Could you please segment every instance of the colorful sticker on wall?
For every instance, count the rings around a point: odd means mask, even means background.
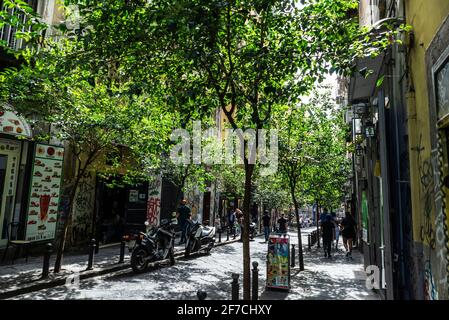
[[[26,240],[31,241],[54,240],[58,214],[59,201],[62,177],[62,170],[64,155],[64,148],[56,146],[37,144],[34,157],[31,184],[31,189],[28,206],[28,214],[26,234]]]

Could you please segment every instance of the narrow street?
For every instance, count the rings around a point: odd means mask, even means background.
[[[91,299],[150,300],[197,300],[196,293],[200,289],[207,293],[207,299],[222,300],[229,300],[231,292],[231,273],[237,273],[242,274],[242,244],[238,242],[215,248],[210,255],[199,255],[186,260],[182,258],[177,260],[176,266],[156,268],[140,275],[136,275],[127,270],[87,280],[82,280],[79,285],[62,286],[13,297],[13,299],[30,299],[34,300],[47,299]],[[378,299],[377,295],[365,289],[365,279],[361,257],[357,252],[353,261],[346,261],[343,251],[334,254],[333,260],[325,259],[315,247],[311,252],[304,251],[305,272],[299,272],[298,265],[291,269],[291,292],[265,290],[266,265],[265,258],[267,246],[259,235],[251,244],[251,260],[259,262],[259,294],[261,300],[281,300],[314,299],[336,300],[351,299]],[[307,244],[307,234],[316,228],[308,228],[303,230],[303,243]],[[290,232],[291,241],[298,242],[294,232]]]

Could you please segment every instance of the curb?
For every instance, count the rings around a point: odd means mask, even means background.
[[[23,287],[8,291],[0,292],[0,300],[11,298],[15,296],[33,292],[63,285],[66,283],[68,277],[73,276],[73,274],[68,274],[70,275],[61,276],[55,279],[35,279],[36,283],[30,282]],[[79,272],[79,279],[82,280],[106,274],[124,270],[132,268],[128,260],[123,263],[112,265],[99,269],[90,270],[86,270]],[[216,242],[214,246],[217,247],[236,242],[240,241],[238,238],[228,241]],[[175,252],[175,257],[180,257],[184,255],[184,250],[180,250]],[[156,262],[152,265],[157,265],[162,263],[166,260]]]

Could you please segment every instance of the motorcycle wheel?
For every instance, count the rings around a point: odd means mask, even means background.
[[[170,267],[171,265],[172,267],[175,263],[174,251],[173,247],[172,247],[169,252]]]
[[[185,257],[188,258],[190,256],[192,249],[193,242],[188,239],[187,240],[185,250]]]
[[[214,246],[213,242],[212,245],[208,246],[208,249],[206,250],[206,254],[210,255],[210,252]]]
[[[134,250],[131,256],[131,264],[132,270],[136,273],[142,273],[146,271],[148,266],[148,261],[144,261],[147,255],[147,251],[142,248],[138,248]]]

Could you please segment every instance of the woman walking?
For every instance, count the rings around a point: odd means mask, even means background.
[[[342,221],[340,225],[342,229],[343,242],[346,252],[346,257],[352,259],[352,257],[353,241],[356,235],[356,223],[350,212],[346,212],[345,217]]]

